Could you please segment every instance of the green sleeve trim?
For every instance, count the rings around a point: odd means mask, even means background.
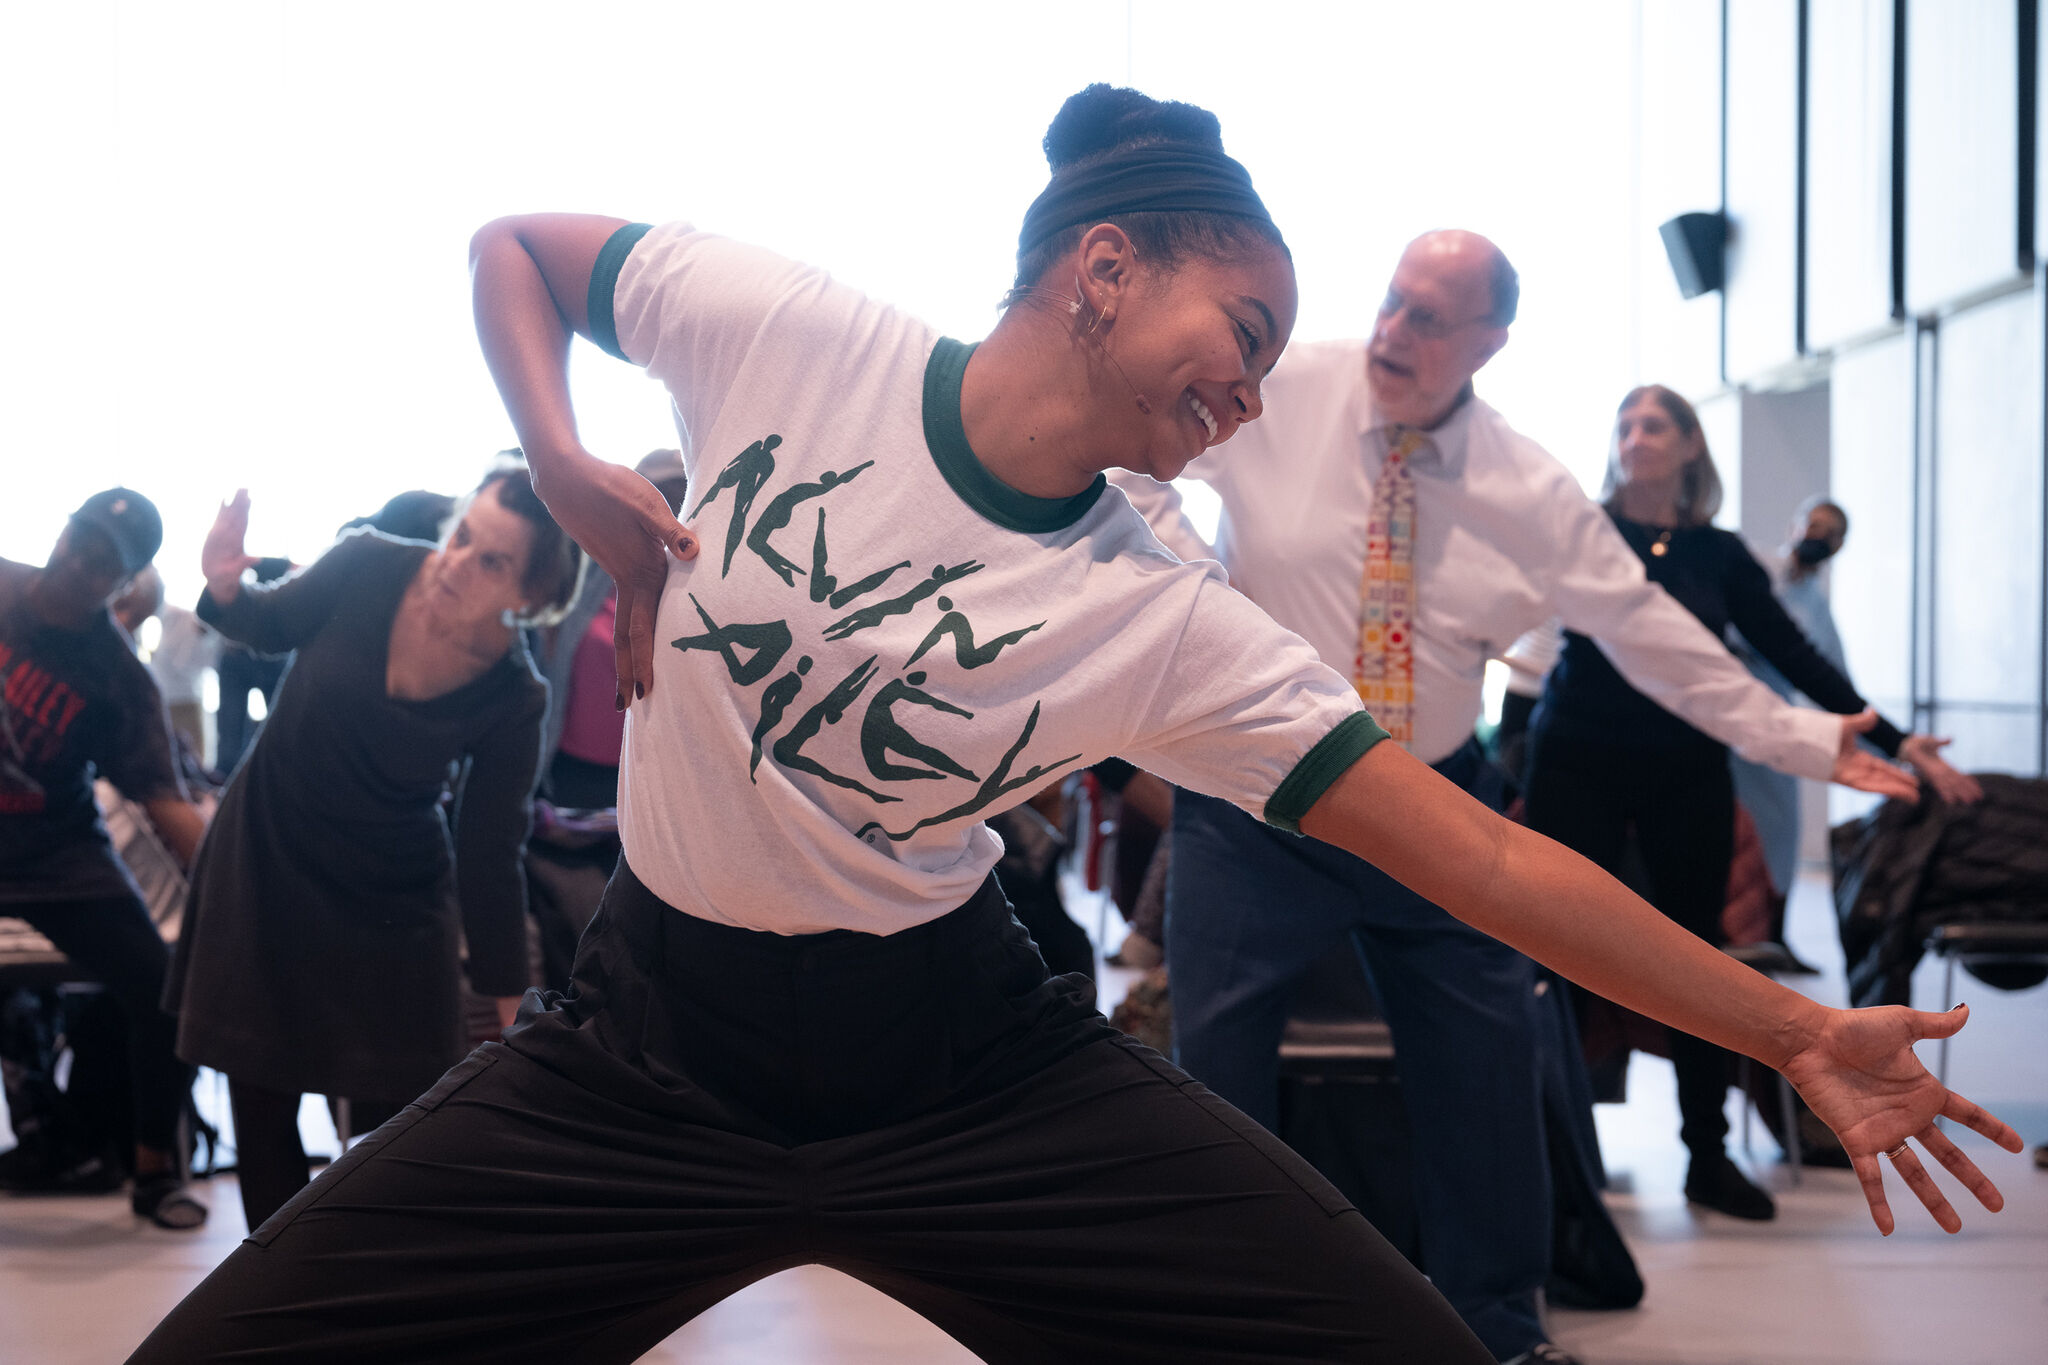
[[[592,338],[601,349],[620,360],[628,360],[619,344],[614,308],[614,297],[618,277],[633,248],[651,229],[651,225],[635,223],[621,227],[610,236],[601,249],[593,267],[587,293],[587,314]]]
[[[929,450],[940,473],[961,500],[986,519],[1005,528],[1031,534],[1062,530],[1080,520],[1103,494],[1107,480],[1100,473],[1083,492],[1066,498],[1049,499],[1026,494],[1008,486],[988,471],[968,443],[960,410],[960,398],[965,369],[975,347],[949,338],[939,338],[928,361],[923,394],[923,426]]]
[[[1265,806],[1265,822],[1287,832],[1299,834],[1299,822],[1341,774],[1378,743],[1390,736],[1367,712],[1361,710],[1346,717],[1305,754],[1270,797]]]

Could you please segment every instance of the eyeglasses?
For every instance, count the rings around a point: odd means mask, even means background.
[[[1423,340],[1439,340],[1464,327],[1486,320],[1485,314],[1457,321],[1444,318],[1426,306],[1405,298],[1397,289],[1390,289],[1379,307],[1378,316],[1382,324],[1391,327],[1397,317],[1403,320],[1412,334]]]

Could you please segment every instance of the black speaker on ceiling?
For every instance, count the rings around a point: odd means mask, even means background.
[[[1659,230],[1682,295],[1688,299],[1721,288],[1724,282],[1724,249],[1726,238],[1726,218],[1720,213],[1693,212],[1682,214],[1662,224]]]

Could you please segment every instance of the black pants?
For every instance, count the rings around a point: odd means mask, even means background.
[[[1646,899],[1675,922],[1713,945],[1724,944],[1721,922],[1733,850],[1734,810],[1732,780],[1725,750],[1675,757],[1626,747],[1565,742],[1539,730],[1533,747],[1527,787],[1527,819],[1532,828],[1576,851],[1611,873],[1620,869],[1630,829],[1634,831],[1648,880]],[[1722,1153],[1728,1131],[1724,1107],[1733,1059],[1724,1049],[1674,1029],[1668,1034],[1678,1088],[1682,1141],[1695,1157]]]
[[[1372,1361],[1483,1365],[1491,1359],[1440,1298],[1333,1189],[1284,1146],[1144,1047],[1115,1033],[1046,970],[992,884],[948,917],[886,938],[841,931],[788,938],[723,927],[665,908],[622,865],[579,952],[573,994],[546,1002],[533,995],[504,1042],[487,1044],[310,1186],[228,1258],[144,1343],[133,1360],[631,1361],[718,1299],[778,1270],[812,1262],[837,1268],[914,1308],[984,1359],[997,1362]]]
[[[136,1142],[145,1148],[168,1153],[178,1149],[178,1131],[196,1071],[175,1058],[175,1019],[163,1010],[161,1000],[169,952],[141,899],[130,894],[91,899],[6,906],[6,912],[27,921],[80,969],[102,982],[125,1016]]]
[[[1350,938],[1391,1030],[1414,1158],[1412,1172],[1422,1264],[1468,1326],[1503,1361],[1546,1341],[1537,1295],[1549,1272],[1554,1229],[1546,1112],[1555,1113],[1560,1132],[1591,1118],[1567,1113],[1579,1064],[1560,1000],[1539,991],[1534,962],[1454,918],[1360,858],[1317,840],[1288,835],[1215,798],[1184,792],[1175,795],[1166,926],[1177,1060],[1192,1074],[1261,1123],[1278,1128],[1279,1048],[1297,985],[1335,946]],[[1474,741],[1435,765],[1440,774],[1498,810],[1499,782]]]
[[[271,1091],[232,1076],[228,1077],[235,1136],[237,1179],[247,1227],[258,1228],[308,1184],[311,1170],[298,1128],[302,1093]],[[351,1101],[352,1126],[359,1132],[379,1125],[397,1113],[402,1104],[373,1101]]]
[[[239,647],[231,647],[223,652],[217,668],[219,699],[217,721],[215,770],[222,774],[230,773],[237,765],[254,737],[256,725],[249,717],[248,696],[253,691],[261,691],[267,702],[273,701],[284,670],[285,660],[257,656]]]

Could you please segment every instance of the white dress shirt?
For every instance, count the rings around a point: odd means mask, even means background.
[[[1686,609],[1646,579],[1641,562],[1567,469],[1485,403],[1472,397],[1455,410],[1411,461],[1416,493],[1414,560],[1418,599],[1413,753],[1439,762],[1467,741],[1480,714],[1483,667],[1525,632],[1558,616],[1568,628],[1595,638],[1630,684],[1744,757],[1801,776],[1829,780],[1840,738],[1840,717],[1788,706],[1752,677]],[[1375,414],[1366,378],[1363,341],[1295,344],[1264,386],[1264,415],[1184,471],[1214,488],[1224,507],[1214,548],[1204,542],[1182,513],[1178,492],[1139,474],[1114,477],[1168,547],[1184,558],[1218,558],[1237,587],[1283,625],[1306,638],[1332,667],[1350,677],[1356,650],[1367,524],[1374,482],[1395,430]]]
[[[205,670],[217,668],[223,645],[221,637],[190,611],[167,602],[160,610],[161,630],[158,644],[149,657],[148,665],[166,704],[202,700]]]

